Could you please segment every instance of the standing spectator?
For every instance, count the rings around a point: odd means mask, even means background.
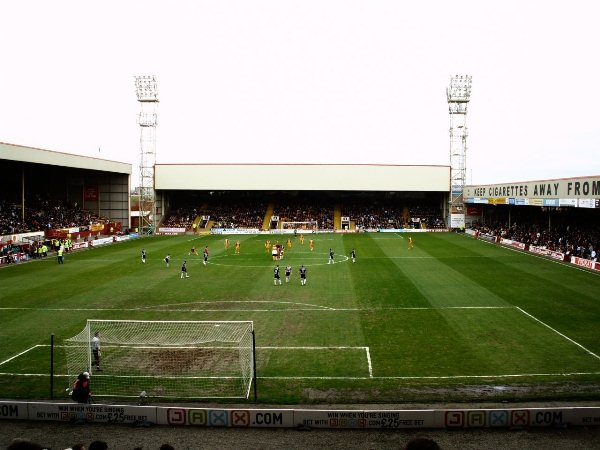
[[[58,263],[60,264],[64,264],[64,256],[63,251],[64,253],[64,249],[61,245],[57,251]]]
[[[90,385],[89,379],[90,377],[88,372],[82,372],[78,377],[73,387],[71,396],[73,400],[77,401],[79,403],[89,403],[91,398]]]

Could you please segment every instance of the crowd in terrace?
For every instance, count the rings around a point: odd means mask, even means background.
[[[358,201],[342,204],[341,215],[349,217],[359,230],[372,229],[419,228],[444,228],[445,224],[440,211],[434,207],[420,204],[399,206],[391,203],[382,203],[370,201]],[[262,228],[267,210],[267,203],[255,200],[244,203],[225,196],[225,198],[213,198],[210,204],[206,203],[202,206],[180,206],[173,208],[160,226],[192,229],[195,219],[199,216],[209,216],[214,228]],[[279,216],[280,222],[316,222],[319,230],[334,230],[334,200],[327,202],[320,202],[316,199],[308,199],[293,198],[274,202],[273,215]]]
[[[200,207],[190,206],[177,207],[170,212],[164,220],[162,226],[168,227],[192,229],[195,221],[198,216],[209,216],[214,228],[254,228],[258,229],[262,228],[266,207],[263,203],[248,205],[231,204]]]
[[[317,226],[319,229],[330,230],[334,230],[333,211],[333,207],[332,205],[328,207],[315,204],[311,204],[306,202],[293,202],[295,203],[279,204],[274,208],[274,215],[278,215],[281,222],[317,222]]]
[[[419,228],[436,229],[445,228],[445,222],[439,209],[431,206],[417,205],[411,205],[409,208],[409,228]]]
[[[392,204],[381,204],[377,203],[367,204],[354,204],[344,205],[342,209],[342,216],[348,216],[352,222],[354,221],[358,229],[392,229],[409,228],[413,229],[418,228],[445,228],[445,223],[441,216],[441,212],[434,207],[421,205],[399,206]]]
[[[63,201],[57,200],[43,199],[38,195],[34,200],[30,201],[25,204],[25,213],[23,218],[21,205],[16,204],[5,201],[0,201],[0,235],[6,235],[47,230],[88,226],[94,223],[105,222],[108,220],[90,211],[82,209],[77,203],[73,204]]]
[[[163,227],[178,228],[184,228],[188,229],[191,228],[195,219],[199,213],[199,208],[194,206],[181,206],[172,209],[165,218],[162,225]]]
[[[213,228],[243,228],[262,229],[266,208],[265,203],[257,203],[259,204],[247,205],[232,204],[217,206],[210,206],[207,213],[214,222]]]
[[[600,249],[600,232],[597,226],[588,226],[584,224],[566,225],[559,225],[549,228],[547,224],[538,222],[517,224],[513,223],[512,225],[497,223],[486,225],[474,221],[471,228],[482,233],[507,239],[563,253],[568,256],[578,256],[586,259],[597,260]]]
[[[374,204],[346,205],[342,208],[342,216],[348,216],[352,222],[354,221],[358,229],[377,229],[400,228],[404,222],[402,218],[402,209],[389,205],[382,205],[374,202]]]

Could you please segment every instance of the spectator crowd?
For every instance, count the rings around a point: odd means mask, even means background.
[[[525,244],[544,248],[562,253],[569,257],[575,256],[596,261],[600,247],[600,229],[592,224],[588,225],[584,223],[566,224],[551,226],[539,222],[527,223],[517,223],[507,224],[495,223],[487,225],[479,222],[473,222],[471,228],[485,234],[511,240]]]
[[[87,227],[95,223],[105,223],[109,220],[90,211],[82,209],[77,203],[69,204],[67,201],[44,199],[36,195],[35,198],[25,204],[24,215],[22,209],[22,205],[0,200],[0,236],[47,230],[78,227]]]

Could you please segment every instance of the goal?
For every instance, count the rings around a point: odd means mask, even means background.
[[[255,379],[255,343],[253,321],[152,321],[130,320],[88,320],[84,329],[77,335],[64,340],[69,383],[71,387],[79,374],[87,370],[91,375],[91,389],[94,396],[123,397],[139,397],[143,391],[150,397],[190,399],[213,398],[248,398],[251,386]],[[91,348],[95,332],[99,332],[101,346],[100,371],[96,368]]]
[[[303,222],[281,222],[281,230],[297,230],[303,232],[318,232],[318,221],[305,221]]]

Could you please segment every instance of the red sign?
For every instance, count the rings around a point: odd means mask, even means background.
[[[98,199],[98,186],[86,186],[84,190],[84,201],[97,201]]]

